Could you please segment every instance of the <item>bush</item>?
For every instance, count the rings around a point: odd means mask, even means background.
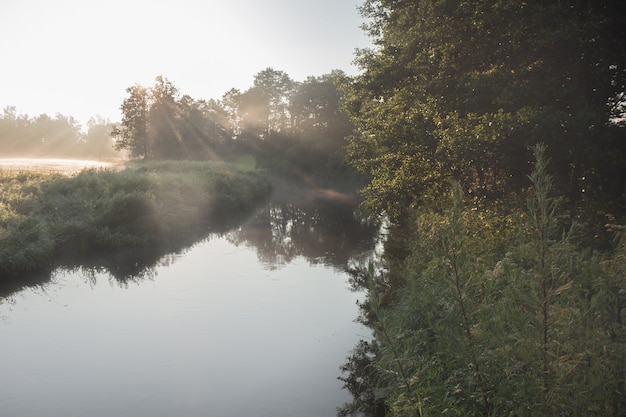
[[[375,391],[385,398],[391,416],[455,415],[474,416],[497,415],[533,416],[618,416],[626,413],[625,369],[623,342],[626,336],[624,321],[626,282],[624,271],[624,237],[620,235],[613,253],[603,254],[577,245],[580,226],[564,217],[550,177],[547,173],[543,146],[535,149],[537,159],[526,209],[518,215],[505,239],[475,228],[482,213],[462,201],[460,188],[456,186],[450,209],[420,217],[413,249],[400,265],[405,279],[390,280],[388,271],[369,268],[361,272],[368,284],[368,297],[364,315],[374,331],[379,346],[374,363]],[[620,226],[611,226],[618,234],[624,232]]]

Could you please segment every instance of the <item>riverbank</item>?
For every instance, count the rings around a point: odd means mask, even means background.
[[[0,175],[0,280],[19,286],[20,278],[35,274],[48,273],[68,259],[105,251],[130,253],[175,248],[181,242],[190,242],[209,230],[218,230],[252,209],[270,193],[271,187],[265,175],[258,170],[243,170],[231,165],[219,163],[178,161],[149,161],[129,164],[124,170],[98,169],[84,170],[75,175],[45,174],[30,171],[4,172]]]

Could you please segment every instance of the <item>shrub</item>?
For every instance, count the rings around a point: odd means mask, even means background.
[[[612,226],[618,232],[619,242],[612,254],[602,254],[577,245],[580,226],[563,215],[549,175],[543,146],[534,148],[537,161],[530,179],[532,184],[526,208],[510,226],[517,236],[517,241],[490,237],[493,233],[476,230],[478,211],[462,202],[460,188],[456,187],[450,208],[442,213],[433,213],[422,218],[413,248],[402,264],[403,280],[389,280],[387,271],[370,268],[364,273],[369,283],[366,315],[379,345],[374,362],[375,391],[384,395],[391,416],[454,415],[474,416],[497,415],[533,416],[618,416],[626,413],[625,368],[623,344],[626,333],[624,318],[626,283],[624,272],[624,240],[621,226]]]

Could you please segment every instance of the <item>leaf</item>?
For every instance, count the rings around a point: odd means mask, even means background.
[[[574,281],[570,281],[565,284],[561,286],[554,291],[553,295],[559,295],[563,292],[572,288],[573,282]]]

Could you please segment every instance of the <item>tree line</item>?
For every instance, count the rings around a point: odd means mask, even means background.
[[[236,160],[246,156],[261,166],[269,167],[281,173],[304,175],[333,171],[346,173],[347,167],[343,164],[345,155],[345,137],[353,133],[354,126],[342,107],[344,93],[341,87],[350,78],[338,70],[319,76],[309,76],[303,81],[295,81],[283,71],[267,68],[255,74],[252,87],[243,91],[233,88],[226,92],[221,99],[197,99],[180,92],[174,83],[163,76],[157,76],[152,86],[134,85],[127,88],[127,95],[120,107],[123,119],[116,124],[96,117],[88,122],[87,133],[82,133],[80,124],[72,117],[59,114],[53,117],[43,114],[34,118],[16,114],[15,107],[7,107],[0,122],[0,151],[4,156],[61,157],[114,157],[123,152],[133,158],[180,160]]]
[[[355,128],[342,108],[343,92],[340,87],[348,78],[341,70],[320,76],[311,76],[301,82],[294,81],[283,71],[267,68],[254,75],[253,86],[246,90],[232,89],[226,92],[220,100],[198,100],[180,92],[173,82],[162,76],[156,77],[154,86],[133,85],[126,90],[128,94],[121,105],[122,121],[112,131],[116,149],[129,151],[130,156],[147,159],[236,159],[244,155],[252,156],[261,165],[269,166],[284,173],[299,169],[301,173],[341,167],[344,157],[344,140]]]
[[[52,117],[44,113],[33,117],[17,113],[15,106],[8,106],[3,109],[0,119],[0,154],[4,157],[47,157],[70,158],[111,158],[118,157],[120,153],[113,149],[113,141],[110,136],[110,132],[113,126],[111,122],[101,117],[93,117],[87,122],[86,131],[84,132],[79,122],[71,116],[66,116],[59,113]]]

